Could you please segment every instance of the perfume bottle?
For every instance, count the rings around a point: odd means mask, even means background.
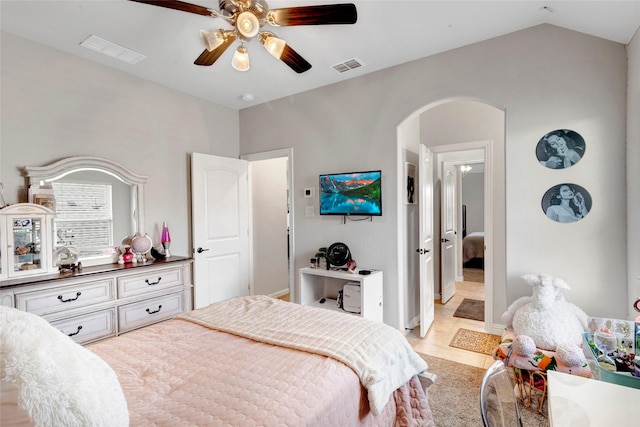
[[[166,222],[163,222],[163,226],[161,238],[161,242],[164,249],[165,254],[166,258],[171,256],[169,250],[170,245],[171,241],[169,230]]]

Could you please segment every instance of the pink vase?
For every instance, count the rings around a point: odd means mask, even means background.
[[[124,262],[126,263],[130,263],[132,262],[135,255],[131,252],[131,248],[129,247],[128,246],[125,250],[125,252],[122,256]]]

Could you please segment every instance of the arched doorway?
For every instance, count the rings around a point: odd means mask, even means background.
[[[490,105],[475,100],[453,99],[430,104],[415,112],[398,127],[398,192],[403,192],[401,174],[407,161],[416,155],[420,144],[424,144],[440,157],[457,153],[463,155],[470,150],[482,149],[486,155],[485,170],[485,195],[490,214],[485,214],[486,228],[491,233],[487,238],[488,247],[485,256],[485,300],[486,304],[485,329],[489,332],[493,332],[496,315],[493,311],[493,302],[497,292],[504,299],[506,254],[504,248],[505,233],[504,228],[504,155],[505,111]],[[398,229],[399,281],[407,285],[403,287],[403,294],[399,296],[401,317],[405,329],[413,329],[419,322],[419,306],[420,288],[416,271],[418,266],[412,244],[418,227],[416,216],[409,207],[398,207],[399,224]],[[439,229],[440,203],[434,204],[435,228]],[[435,295],[440,293],[440,268],[434,270],[436,289]],[[437,250],[436,266],[440,264]],[[437,175],[434,182],[439,186]],[[461,223],[456,226],[461,230]]]

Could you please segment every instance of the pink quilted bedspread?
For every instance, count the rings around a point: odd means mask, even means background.
[[[126,397],[132,426],[184,426],[188,425],[209,426],[285,425],[292,426],[433,426],[433,419],[417,377],[394,392],[393,397],[377,417],[370,412],[366,392],[355,373],[346,365],[327,357],[270,345],[207,328],[187,321],[175,319],[86,346],[110,364],[116,372]]]

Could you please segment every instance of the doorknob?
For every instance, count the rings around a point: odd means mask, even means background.
[[[416,249],[416,252],[420,254],[422,254],[429,253],[430,251],[429,249],[425,249],[419,248],[421,249]]]
[[[440,239],[441,243],[444,243],[449,241],[451,240],[444,238],[442,238]]]
[[[196,251],[197,253],[201,253],[210,250],[208,249],[203,249],[202,247],[198,247]]]

